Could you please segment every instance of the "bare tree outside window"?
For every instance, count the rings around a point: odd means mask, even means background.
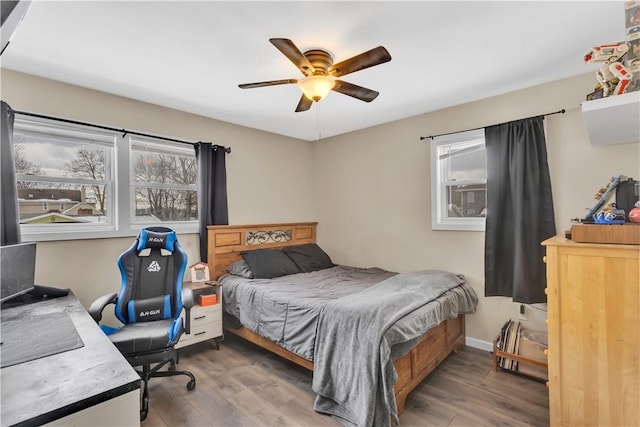
[[[14,143],[14,165],[16,174],[31,175],[42,175],[41,168],[33,162],[28,160],[24,155],[25,146],[21,143]],[[17,181],[17,188],[36,188],[36,183],[29,181]]]
[[[105,151],[99,149],[95,150],[81,149],[77,151],[76,158],[69,163],[64,164],[67,170],[71,176],[79,178],[85,178],[95,180],[105,180]],[[106,188],[100,185],[92,185],[91,188],[97,203],[96,207],[100,212],[105,213]]]
[[[162,221],[189,221],[197,218],[197,196],[195,190],[189,189],[196,183],[196,164],[195,159],[176,155],[162,154],[136,150],[133,171],[136,184],[135,196],[136,210],[136,216],[143,216],[150,215]]]

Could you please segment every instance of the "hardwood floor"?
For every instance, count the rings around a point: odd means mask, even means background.
[[[150,383],[150,411],[142,427],[166,426],[341,426],[334,418],[313,412],[314,394],[311,389],[312,373],[234,336],[227,336],[218,351],[213,344],[206,342],[182,349],[178,368],[189,370],[197,377],[197,388],[191,392],[186,390],[187,377],[154,378]],[[549,426],[547,389],[543,383],[500,371],[494,374],[491,367],[492,359],[490,353],[468,347],[463,351],[451,355],[409,395],[404,412],[400,417],[400,426]]]

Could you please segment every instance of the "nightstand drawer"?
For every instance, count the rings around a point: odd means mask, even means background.
[[[195,328],[192,326],[190,334],[183,334],[177,346],[178,348],[199,342],[219,337],[222,335],[222,322],[214,322],[208,324],[200,325],[199,327]]]
[[[218,304],[204,307],[198,306],[194,306],[191,310],[191,327],[192,329],[196,327],[201,324],[210,323],[221,319],[221,306]]]

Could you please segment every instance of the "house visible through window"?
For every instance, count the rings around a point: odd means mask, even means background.
[[[457,133],[435,138],[432,142],[431,154],[432,229],[437,230],[484,230],[484,218],[486,214],[486,157],[484,135],[484,129]]]
[[[181,231],[197,231],[197,203],[195,177],[195,155],[193,147],[166,143],[150,138],[141,141],[117,132],[51,120],[16,117],[14,125],[14,151],[21,232],[29,240],[43,240],[104,237],[134,234],[141,227],[152,225],[165,225]]]

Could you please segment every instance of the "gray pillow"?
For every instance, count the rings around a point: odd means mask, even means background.
[[[246,262],[244,260],[240,260],[235,262],[228,266],[227,271],[230,274],[238,276],[249,279],[254,279],[253,273]]]
[[[281,250],[273,249],[258,249],[256,250],[241,252],[241,256],[248,265],[252,272],[254,278],[271,278],[300,273],[300,271],[296,264]]]
[[[328,254],[315,243],[310,243],[301,245],[285,247],[283,250],[295,263],[302,272],[311,272],[334,267],[335,265],[331,260]]]

